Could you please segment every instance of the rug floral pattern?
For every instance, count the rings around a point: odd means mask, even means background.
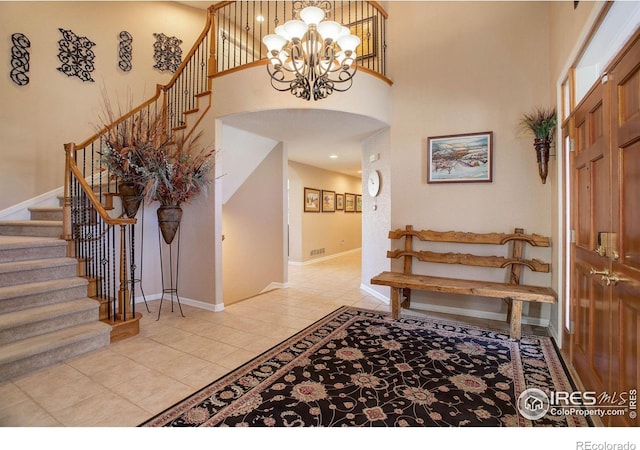
[[[331,427],[388,426],[396,427],[435,426],[586,426],[584,419],[575,417],[545,417],[532,422],[517,412],[517,398],[524,389],[535,387],[546,391],[573,390],[550,339],[546,337],[524,336],[519,342],[511,341],[507,334],[449,322],[406,317],[395,320],[384,314],[344,306],[301,332],[153,418],[141,426],[192,426],[270,427],[313,426]]]

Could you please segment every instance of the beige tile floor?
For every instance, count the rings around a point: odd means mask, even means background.
[[[180,317],[177,306],[172,314],[165,301],[160,319],[156,321],[158,302],[149,302],[152,314],[146,314],[140,323],[140,335],[112,344],[108,347],[16,379],[0,384],[0,427],[131,427],[141,423],[341,306],[350,305],[389,312],[388,305],[360,290],[360,253],[356,252],[308,266],[289,266],[289,288],[275,290],[229,306],[217,313],[183,305],[184,317]],[[484,320],[473,321],[476,325],[501,326],[507,325]]]

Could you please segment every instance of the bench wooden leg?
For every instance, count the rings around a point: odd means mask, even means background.
[[[521,337],[521,324],[522,308],[523,306],[522,301],[514,300],[509,301],[511,305],[510,324],[510,336],[512,339],[519,340]]]
[[[400,292],[401,288],[391,287],[391,314],[394,321],[400,317],[400,296],[401,298]]]

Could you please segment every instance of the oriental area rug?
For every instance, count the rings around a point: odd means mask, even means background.
[[[538,336],[523,336],[519,342],[510,340],[508,334],[453,322],[404,316],[395,321],[387,314],[350,307],[342,307],[307,328],[140,425],[147,427],[192,427],[213,426],[236,427],[355,427],[384,426],[388,427],[449,426],[495,427],[514,426],[590,426],[584,417],[546,415],[531,421],[518,410],[519,398],[526,389],[536,388],[543,392],[575,390],[550,338]]]

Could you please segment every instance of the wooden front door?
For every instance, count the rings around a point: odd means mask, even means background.
[[[612,388],[627,392],[640,390],[640,336],[639,332],[640,324],[640,38],[632,46],[610,73],[610,81],[612,85],[612,152],[612,226],[613,234],[609,244],[613,247],[610,253],[611,267],[610,286],[612,298],[613,330],[612,351],[614,355],[612,369]],[[611,424],[618,426],[640,426],[636,409],[635,414],[612,417]]]
[[[610,132],[608,89],[607,84],[597,84],[574,112],[574,150],[572,170],[572,184],[573,228],[575,232],[574,255],[572,271],[573,315],[574,334],[573,339],[573,363],[587,389],[604,392],[609,384],[611,353],[608,336],[611,332],[611,299],[603,276],[609,273],[609,262],[602,248],[602,235],[611,229]]]
[[[571,316],[574,334],[571,340],[572,363],[586,390],[601,393],[623,395],[627,408],[624,415],[603,417],[602,422],[608,425],[638,426],[639,422],[631,401],[640,386],[639,370],[640,358],[639,330],[640,326],[640,42],[637,34],[610,69],[601,83],[594,87],[573,113],[571,122],[575,145],[571,161],[571,217],[575,238],[572,248],[571,267]]]

